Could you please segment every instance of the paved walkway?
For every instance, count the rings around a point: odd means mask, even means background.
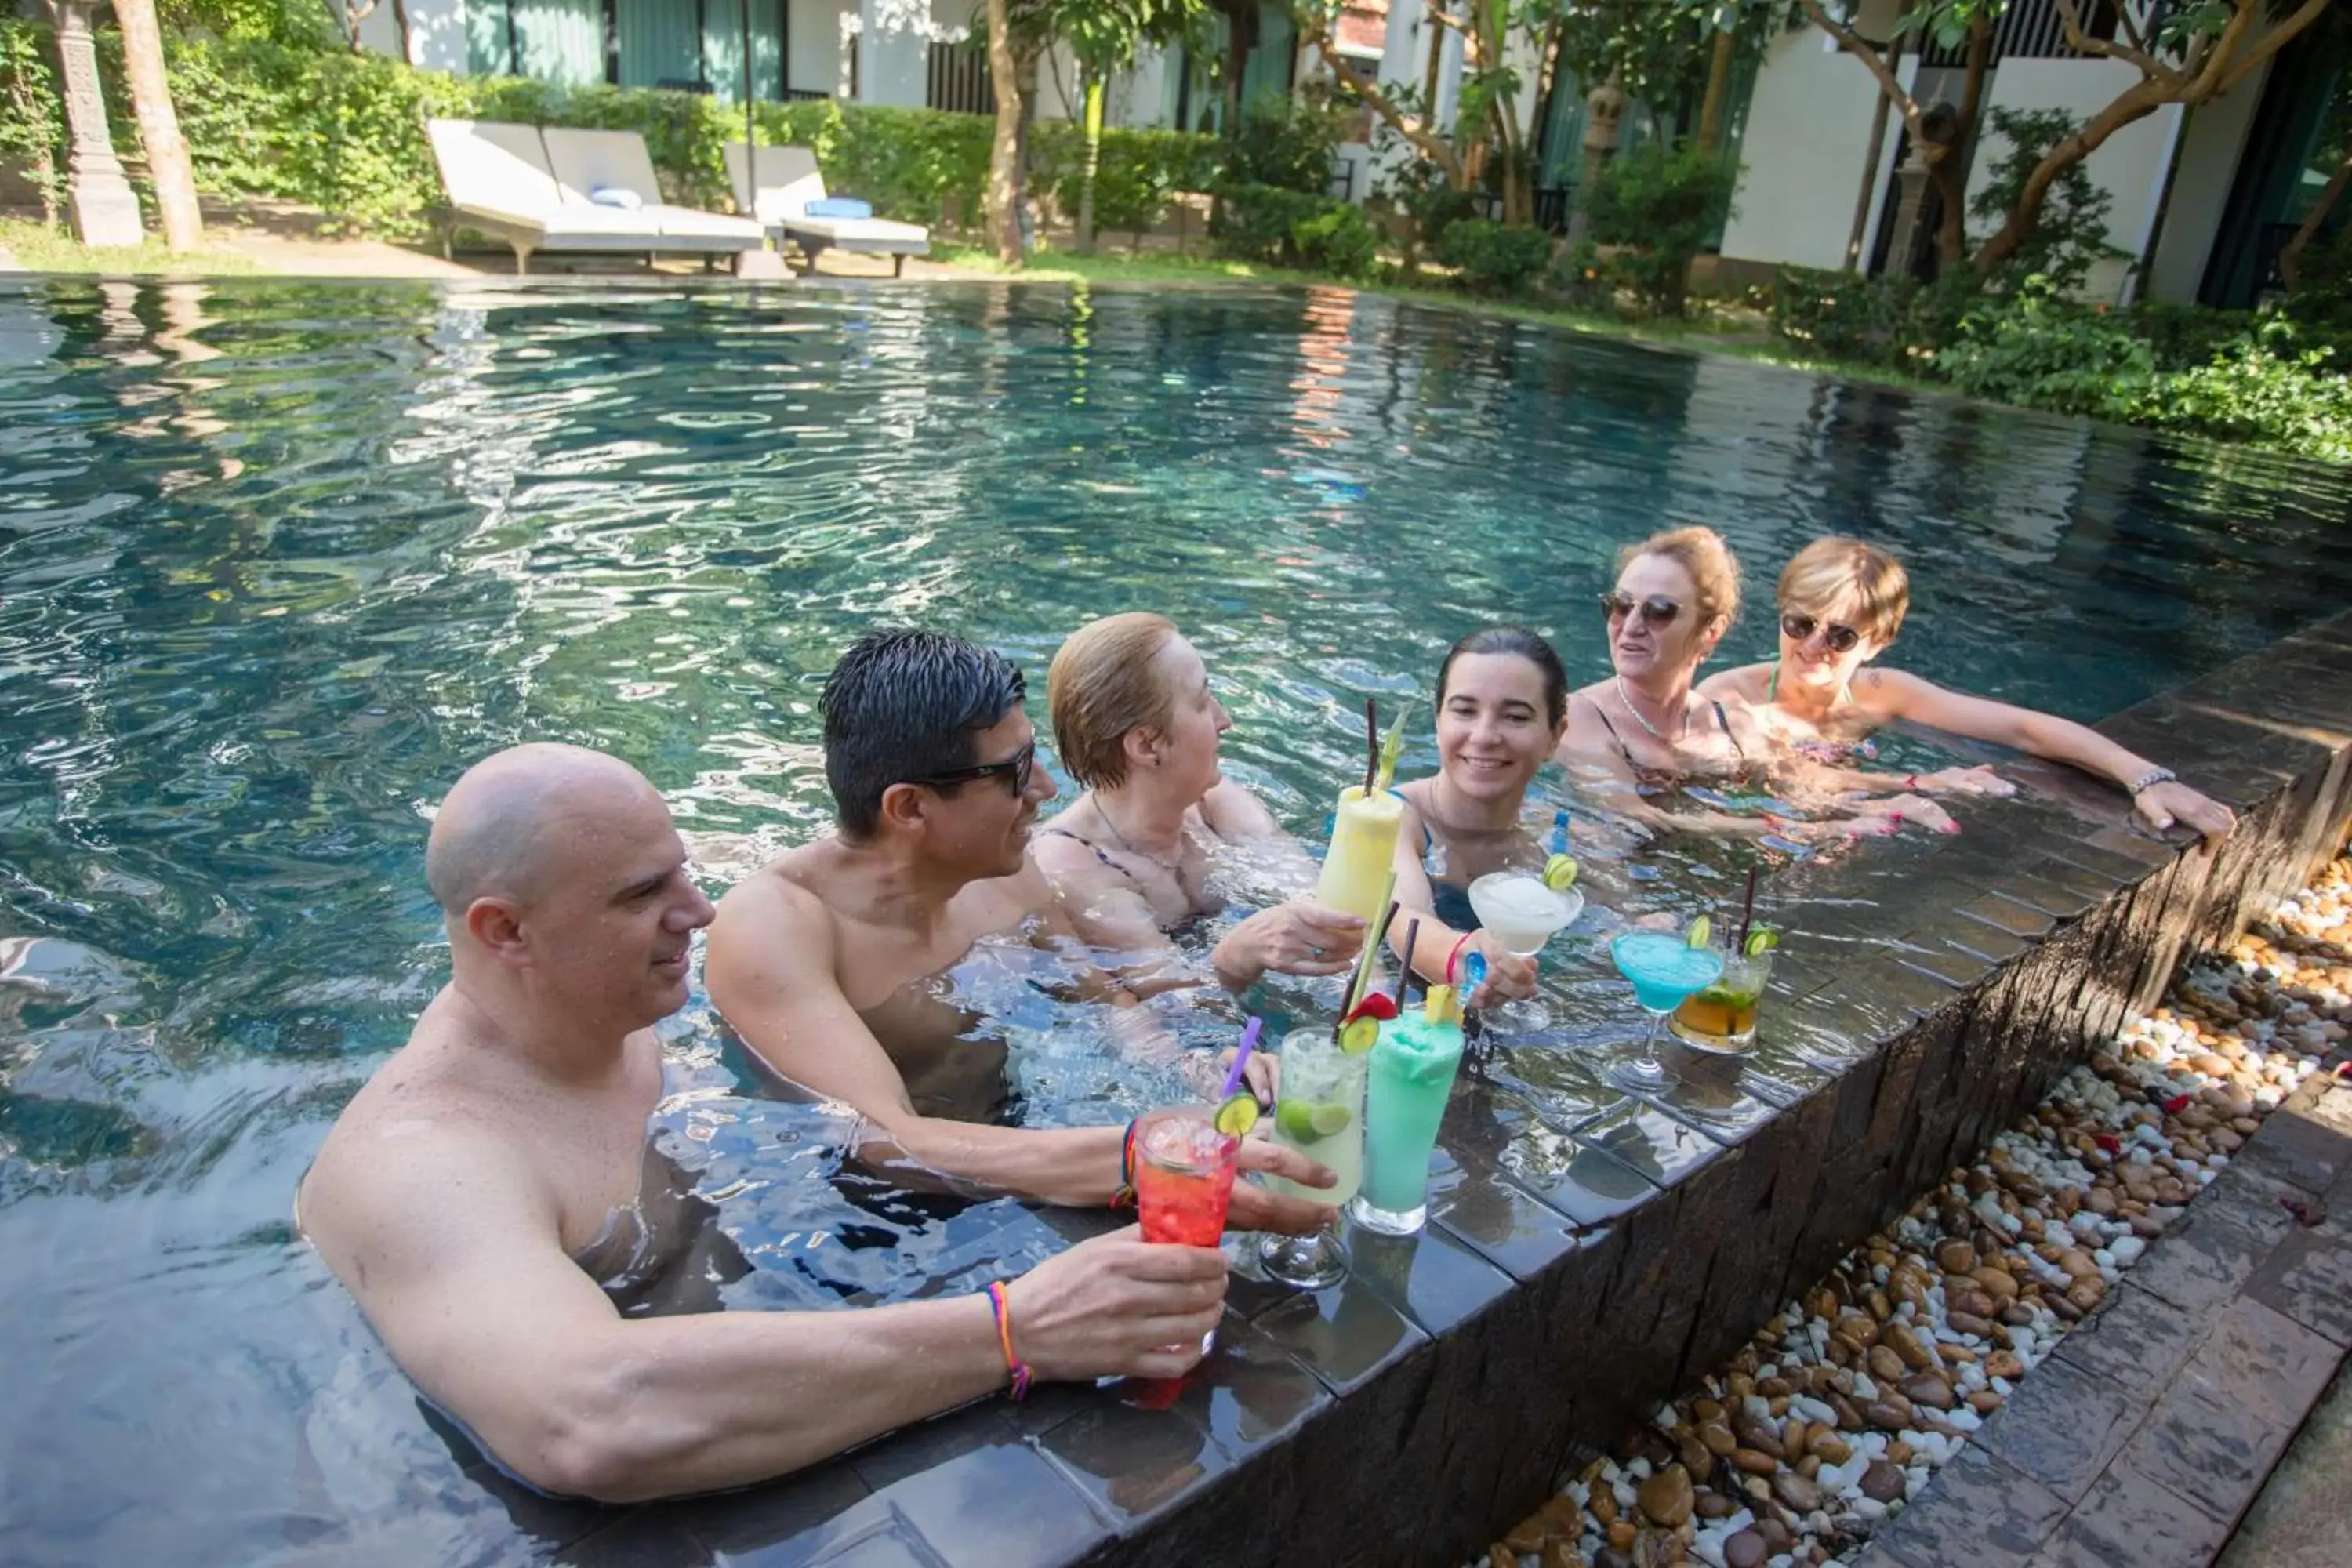
[[[2086,1322],[2068,1335],[1916,1502],[1855,1562],[1864,1568],[2204,1568],[2221,1555],[2242,1517],[2248,1526],[2231,1563],[2340,1568],[2352,1558],[2340,1516],[2347,1456],[2352,1456],[2352,1404],[2339,1388],[2292,1464],[2279,1461],[2337,1376],[2352,1342],[2352,1085],[2323,1074],[2288,1100]],[[2248,1513],[2277,1466],[2276,1497]]]

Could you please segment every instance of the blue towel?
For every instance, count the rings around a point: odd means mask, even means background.
[[[805,215],[812,217],[854,219],[870,218],[873,215],[871,205],[866,201],[855,198],[830,196],[808,202],[804,208]]]
[[[591,204],[625,210],[641,210],[644,199],[636,193],[625,187],[599,185],[592,188],[588,194]]]

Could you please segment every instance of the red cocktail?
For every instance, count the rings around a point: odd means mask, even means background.
[[[1216,1131],[1207,1108],[1186,1107],[1158,1110],[1144,1117],[1137,1132],[1134,1180],[1142,1233],[1146,1241],[1215,1248],[1220,1245],[1234,1176],[1239,1139]]]

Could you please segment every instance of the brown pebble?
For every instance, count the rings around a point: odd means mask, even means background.
[[[1840,1429],[1843,1431],[1858,1431],[1863,1429],[1865,1424],[1860,1411],[1845,1394],[1833,1393],[1826,1400],[1835,1413]]]
[[[1695,1500],[1694,1488],[1689,1472],[1681,1464],[1671,1464],[1642,1482],[1637,1498],[1643,1513],[1654,1523],[1671,1531],[1690,1518]]]
[[[1808,1454],[1797,1460],[1793,1468],[1796,1473],[1809,1481],[1815,1479],[1823,1463],[1818,1456]]]
[[[1686,1433],[1677,1440],[1678,1458],[1683,1466],[1694,1476],[1704,1476],[1711,1473],[1714,1468],[1715,1454],[1695,1435]]]
[[[2018,1290],[2017,1282],[2004,1268],[1989,1264],[1975,1270],[1970,1277],[1990,1295],[1997,1300],[2004,1302],[2014,1298]]]
[[[2032,1325],[2036,1320],[2036,1315],[2031,1307],[2021,1303],[2013,1303],[2000,1313],[2001,1321],[2012,1327],[2024,1327]]]
[[[1718,1420],[1710,1420],[1700,1426],[1696,1435],[1705,1447],[1717,1456],[1728,1457],[1738,1445],[1727,1426]]]
[[[1728,1517],[1738,1510],[1738,1506],[1734,1500],[1710,1489],[1702,1489],[1697,1492],[1695,1503],[1695,1515],[1711,1521]]]
[[[1605,1528],[1618,1521],[1619,1506],[1612,1489],[1607,1483],[1595,1479],[1591,1489],[1588,1509],[1596,1521]]]
[[[1758,1393],[1769,1400],[1787,1398],[1796,1392],[1794,1385],[1784,1377],[1775,1376],[1760,1379],[1757,1385]]]
[[[1884,1290],[1874,1289],[1868,1295],[1868,1305],[1871,1315],[1882,1324],[1891,1317],[1893,1309],[1891,1301]]]
[[[1905,1380],[1899,1387],[1903,1395],[1916,1405],[1940,1411],[1949,1411],[1954,1405],[1954,1395],[1951,1387],[1942,1380],[1929,1373],[1921,1373]]]
[[[1637,1536],[1636,1527],[1630,1521],[1620,1518],[1610,1524],[1606,1533],[1610,1547],[1620,1552],[1630,1551],[1633,1545]]]
[[[1750,1475],[1769,1477],[1779,1467],[1779,1462],[1771,1456],[1755,1449],[1743,1447],[1735,1450],[1730,1457],[1731,1462],[1739,1469]]]
[[[1796,1474],[1783,1471],[1770,1479],[1774,1492],[1785,1505],[1800,1515],[1812,1512],[1821,1506],[1820,1490],[1811,1481]]]
[[[1948,1275],[1966,1275],[1977,1266],[1978,1260],[1974,1247],[1969,1242],[1958,1240],[1949,1240],[1939,1245],[1935,1254],[1938,1266]]]
[[[1885,1383],[1893,1383],[1900,1380],[1906,1371],[1905,1361],[1887,1343],[1882,1343],[1871,1348],[1866,1360],[1867,1369],[1874,1381]]]
[[[1992,1389],[1984,1389],[1969,1394],[1969,1404],[1979,1415],[1989,1415],[2000,1408],[2004,1402],[2001,1394]]]
[[[1913,1451],[1907,1442],[1898,1438],[1889,1444],[1885,1457],[1888,1461],[1899,1467],[1907,1465],[1913,1456]]]
[[[1790,1551],[1795,1543],[1795,1536],[1790,1527],[1777,1517],[1769,1515],[1759,1520],[1757,1528],[1763,1536],[1767,1544],[1775,1554]]]
[[[2021,1358],[2012,1352],[2003,1351],[1996,1352],[1987,1359],[1984,1365],[1987,1375],[2013,1381],[2022,1376],[2025,1370]]]
[[[1867,1316],[1854,1314],[1840,1319],[1836,1324],[1833,1332],[1850,1339],[1860,1349],[1866,1349],[1876,1342],[1879,1332],[1878,1324]]]
[[[1906,1400],[1881,1399],[1867,1403],[1864,1414],[1871,1426],[1882,1431],[1897,1432],[1911,1425],[1913,1414]]]
[[[1915,1372],[1927,1371],[1935,1364],[1933,1357],[1909,1326],[1898,1323],[1890,1326],[1885,1340],[1885,1344],[1895,1352],[1902,1364]]]
[[[1554,1539],[1547,1543],[1542,1554],[1541,1568],[1585,1568],[1585,1562],[1574,1541],[1570,1539]]]
[[[1947,1320],[1956,1331],[1979,1338],[1990,1338],[1994,1326],[1983,1317],[1960,1311],[1952,1311]]]
[[[1505,1542],[1498,1542],[1491,1545],[1487,1561],[1488,1568],[1518,1568],[1517,1553]]]
[[[1804,1454],[1808,1449],[1812,1428],[1803,1417],[1795,1417],[1789,1421],[1780,1433],[1780,1450],[1784,1458],[1793,1458]]]
[[[1833,1430],[1822,1428],[1816,1432],[1809,1445],[1811,1454],[1832,1465],[1843,1465],[1852,1458],[1852,1448]]]
[[[1500,1545],[1514,1554],[1538,1552],[1552,1532],[1548,1529],[1542,1514],[1537,1513],[1523,1521],[1505,1534]]]
[[[1727,1413],[1722,1404],[1711,1399],[1700,1399],[1693,1403],[1692,1413],[1695,1419],[1700,1422],[1721,1421]]]
[[[1903,1469],[1899,1466],[1885,1459],[1874,1460],[1865,1469],[1859,1483],[1864,1496],[1882,1504],[1889,1503],[1904,1497],[1906,1481]]]
[[[1723,1542],[1723,1553],[1727,1568],[1760,1568],[1771,1554],[1765,1540],[1756,1528],[1750,1527],[1730,1536]]]

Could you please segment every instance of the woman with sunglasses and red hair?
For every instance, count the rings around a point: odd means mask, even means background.
[[[1894,556],[1857,540],[1831,536],[1808,544],[1782,570],[1777,595],[1780,616],[1779,658],[1717,675],[1700,688],[1701,699],[1737,699],[1752,711],[1771,740],[1814,762],[1828,787],[1854,790],[1900,789],[1947,794],[2009,795],[2016,788],[1988,767],[1956,768],[1916,776],[1868,772],[1854,764],[1872,760],[1868,731],[1899,720],[2063,763],[2112,781],[2129,794],[2138,816],[2158,831],[2183,823],[2217,840],[2236,824],[2231,810],[2177,780],[2172,772],[2069,720],[1950,690],[1906,672],[1866,667],[1894,641],[1908,608],[1908,576]]]

